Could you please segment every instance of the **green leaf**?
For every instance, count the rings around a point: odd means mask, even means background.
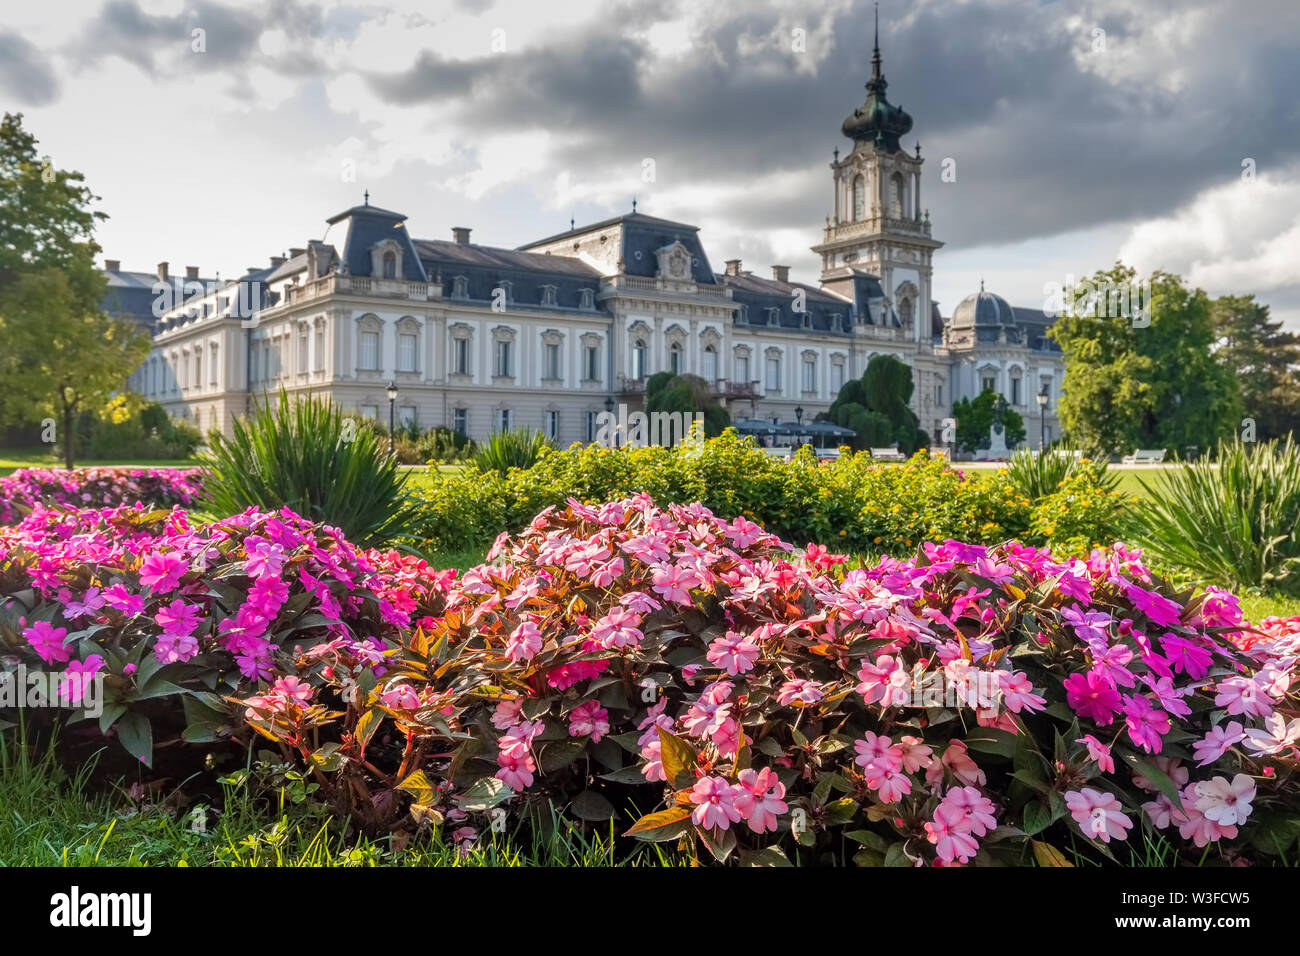
[[[1020,735],[1011,733],[1002,729],[991,727],[978,727],[973,729],[963,738],[969,750],[1003,756],[1009,759],[1014,759],[1017,747],[1017,739]]]
[[[1180,794],[1177,785],[1157,766],[1151,761],[1144,758],[1133,752],[1122,752],[1121,757],[1136,771],[1153,783],[1163,794],[1169,798],[1175,807],[1182,811],[1183,807]]]
[[[463,793],[456,798],[462,809],[469,811],[483,811],[498,805],[511,797],[513,793],[505,783],[496,777],[488,776],[478,780]]]
[[[661,760],[667,782],[674,788],[680,788],[695,782],[695,771],[698,765],[698,754],[693,746],[683,739],[662,728],[657,728],[661,746]]]
[[[734,829],[720,830],[710,830],[696,826],[695,831],[712,855],[719,862],[725,862],[738,844]]]
[[[573,813],[581,819],[589,821],[600,822],[607,821],[616,815],[615,808],[603,795],[591,790],[584,790],[573,799],[570,806]]]
[[[791,867],[791,863],[783,851],[776,844],[753,851],[740,850],[740,858],[744,865],[750,867]]]
[[[1062,815],[1047,805],[1032,799],[1023,809],[1023,829],[1026,835],[1032,835],[1045,829]]]
[[[377,707],[372,707],[363,713],[357,722],[354,735],[363,753],[365,749],[382,722],[385,713]]]
[[[114,726],[115,731],[124,748],[133,756],[139,759],[148,767],[152,767],[153,738],[151,724],[147,718],[136,712],[128,712],[121,717]]]
[[[692,807],[679,805],[644,816],[633,825],[625,834],[655,843],[678,838],[688,830]]]

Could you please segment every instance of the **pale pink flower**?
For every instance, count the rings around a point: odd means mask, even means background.
[[[506,654],[513,662],[518,663],[529,660],[541,650],[543,642],[541,633],[537,625],[532,621],[525,621],[520,623],[511,634],[506,643]]]
[[[1101,770],[1107,773],[1115,773],[1115,764],[1109,747],[1092,735],[1086,734],[1075,742],[1085,744],[1090,759],[1096,762]]]
[[[1125,840],[1127,830],[1132,827],[1132,820],[1122,812],[1122,805],[1113,795],[1085,787],[1080,790],[1065,792],[1065,801],[1073,817],[1085,835],[1108,843],[1112,838]]]
[[[1221,827],[1241,825],[1249,817],[1256,792],[1255,781],[1245,774],[1237,773],[1230,782],[1225,776],[1216,776],[1210,780],[1195,784],[1193,788],[1198,797],[1194,805],[1206,818]]]
[[[752,830],[758,833],[777,830],[777,816],[786,812],[788,807],[784,800],[785,788],[768,767],[758,771],[748,769],[741,771],[735,798],[736,809],[743,815]]]
[[[778,691],[778,702],[785,707],[795,703],[807,706],[817,703],[825,696],[817,680],[793,679],[783,683]]]
[[[966,815],[972,834],[978,838],[996,829],[995,806],[993,802],[973,787],[954,787],[948,790],[943,802],[958,808]]]
[[[1204,766],[1217,760],[1232,746],[1242,741],[1244,737],[1243,726],[1240,721],[1231,721],[1226,724],[1213,727],[1203,738],[1192,745],[1199,766]]]
[[[975,856],[978,851],[978,843],[971,831],[969,819],[961,808],[947,803],[941,803],[936,807],[932,821],[924,824],[928,841],[935,845],[936,854],[940,860],[950,863],[955,861],[965,863]]]
[[[690,818],[696,825],[708,829],[728,829],[731,823],[737,822],[742,819],[742,810],[736,806],[736,789],[724,778],[717,776],[708,776],[697,781],[689,796],[690,802],[697,805]]]
[[[729,631],[725,636],[718,638],[711,643],[707,652],[707,659],[716,666],[723,668],[730,677],[752,670],[761,650],[759,646],[751,641],[749,636]]]
[[[590,736],[593,743],[599,743],[603,736],[608,733],[610,727],[607,710],[601,707],[598,701],[592,700],[584,703],[573,709],[570,713],[569,733],[570,737]]]

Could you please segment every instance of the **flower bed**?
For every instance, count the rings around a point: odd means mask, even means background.
[[[389,640],[441,607],[441,593],[451,575],[431,570],[422,560],[396,553],[355,549],[331,528],[314,525],[286,511],[276,514],[249,512],[195,528],[182,510],[146,512],[142,506],[95,509],[50,509],[39,505],[15,527],[0,528],[0,646],[7,667],[62,672],[59,694],[66,706],[81,707],[90,678],[100,675],[104,690],[98,728],[115,736],[128,751],[148,764],[158,739],[173,739],[184,727],[186,741],[213,741],[229,735],[237,724],[223,694],[250,694],[261,682],[284,675],[298,649],[351,662],[357,680],[371,680]]]
[[[1294,772],[1300,724],[1290,684],[1300,641],[1300,618],[1273,622],[1253,633],[1226,592],[1180,593],[1151,578],[1137,553],[1118,547],[1065,562],[1031,546],[927,543],[915,560],[885,559],[873,568],[838,573],[839,558],[814,545],[801,555],[747,519],[723,521],[698,504],[660,509],[645,497],[541,513],[517,539],[499,539],[488,561],[448,587],[445,613],[405,636],[370,690],[357,689],[353,671],[302,653],[293,672],[245,701],[249,724],[300,757],[355,813],[391,824],[408,794],[417,820],[452,820],[456,842],[472,841],[492,813],[564,806],[579,817],[603,821],[631,804],[651,808],[626,833],[755,863],[852,859],[866,865],[1063,862],[1062,845],[1100,860],[1150,830],[1190,859],[1293,852],[1299,832]],[[399,731],[400,749],[377,749],[389,725]]]
[[[201,492],[203,469],[153,469],[90,468],[73,470],[37,469],[20,469],[0,480],[0,525],[13,524],[41,504],[66,508],[99,508],[138,503],[154,508],[166,508],[191,505]]]

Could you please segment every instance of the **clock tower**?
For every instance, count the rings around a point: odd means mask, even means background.
[[[920,342],[930,340],[932,253],[944,244],[931,238],[930,218],[921,205],[921,154],[919,142],[913,155],[906,152],[899,140],[912,129],[912,116],[886,100],[887,83],[881,69],[877,16],[876,36],[866,102],[843,121],[842,132],[854,144],[843,158],[837,148],[831,167],[833,183],[833,214],[827,218],[823,241],[812,248],[822,259],[821,285],[851,298],[855,273],[868,273],[878,277],[889,305],[909,340]]]

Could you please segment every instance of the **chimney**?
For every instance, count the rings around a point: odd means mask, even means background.
[[[291,259],[292,258],[305,255],[307,249],[299,247],[291,247],[289,251]]]
[[[469,244],[471,229],[466,227],[453,227],[452,230],[454,241],[458,244]]]
[[[277,268],[284,264],[287,258],[283,256],[272,256],[270,259],[270,264],[272,268]]]
[[[120,260],[105,259],[105,271],[116,273],[121,271],[120,266]]]
[[[157,275],[160,281],[167,281],[169,274],[169,263],[165,261],[157,264]]]
[[[785,265],[773,265],[772,268],[773,279],[778,282],[788,284],[789,282],[789,266]]]
[[[186,278],[192,280],[199,278],[199,266],[186,266]]]
[[[741,275],[741,259],[725,260],[726,271],[726,275],[733,276],[737,276]]]

